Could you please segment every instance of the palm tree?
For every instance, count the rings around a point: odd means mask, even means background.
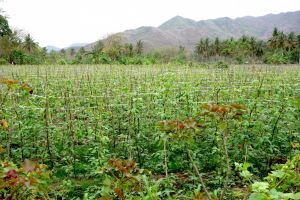
[[[30,35],[31,34],[27,34],[25,37],[23,46],[25,50],[29,53],[34,53],[32,52],[36,49],[37,45],[34,41]]]
[[[126,43],[124,46],[125,55],[130,56],[128,57],[132,57],[134,53],[133,50],[134,52],[133,47],[132,43],[128,43],[130,44]]]
[[[274,49],[277,48],[278,48],[278,40],[279,32],[277,28],[275,27],[273,30],[271,39],[270,40],[269,39],[270,47]]]
[[[243,35],[240,39],[241,42],[246,43],[248,41],[248,37],[245,35]]]
[[[70,50],[70,56],[74,57],[73,56],[75,55],[75,50],[76,49],[72,48]]]
[[[255,37],[251,37],[249,41],[249,49],[252,56],[254,56],[255,53],[256,55],[257,46]]]
[[[209,38],[206,38],[204,42],[204,53],[206,58],[208,58],[210,55],[210,42]]]
[[[287,45],[286,43],[287,47],[287,51],[291,51],[296,48],[297,48],[297,42],[296,37],[294,32],[290,32],[287,37]]]
[[[214,47],[214,52],[218,57],[220,55],[220,51],[221,47],[220,46],[220,42],[218,37],[215,38]]]
[[[278,29],[277,28],[276,26],[273,30],[272,35],[272,37],[277,37],[279,33]]]
[[[278,44],[277,42],[277,48],[283,49],[283,48],[287,47],[286,39],[286,35],[282,32],[279,32],[278,39],[277,40]]]
[[[228,39],[230,40],[225,40],[223,43],[224,48],[222,50],[222,54],[226,56],[233,56],[236,51],[237,46],[238,42],[239,41],[236,41],[232,38]]]
[[[201,40],[196,44],[195,49],[195,53],[199,56],[203,55],[204,51],[204,43],[203,39],[199,39]]]
[[[256,42],[255,49],[255,54],[257,57],[261,57],[264,53],[264,43],[261,39],[260,41]]]
[[[136,52],[139,56],[140,55],[143,53],[144,47],[144,42],[142,40],[138,40],[140,41],[137,41],[136,46]]]

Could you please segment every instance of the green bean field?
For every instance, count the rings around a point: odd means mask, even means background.
[[[99,65],[60,65],[20,66],[0,66],[0,69],[0,138],[0,158],[20,165],[25,160],[46,165],[47,177],[39,178],[39,182],[47,192],[38,186],[33,186],[27,196],[15,196],[11,199],[181,199],[300,199],[299,151],[300,147],[300,69],[299,65],[233,65],[223,70],[213,66],[186,66],[164,65],[145,66]],[[8,167],[3,162],[0,168]]]

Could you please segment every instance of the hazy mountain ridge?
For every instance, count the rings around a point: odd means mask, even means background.
[[[89,44],[87,43],[75,43],[70,45],[66,48],[78,48],[83,47]]]
[[[44,47],[45,49],[46,47],[47,52],[55,51],[59,51],[61,49],[58,47],[49,45]]]
[[[138,40],[143,40],[144,44],[144,48],[146,52],[150,51],[151,49],[155,49],[169,47],[177,47],[180,45],[184,46],[187,50],[193,50],[195,45],[201,38],[205,38],[207,37],[213,39],[218,36],[221,39],[238,38],[244,35],[251,36],[261,39],[268,39],[271,35],[274,27],[276,27],[280,30],[286,32],[295,32],[296,34],[300,34],[300,11],[293,12],[289,12],[276,14],[268,14],[260,17],[246,16],[233,19],[226,17],[197,21],[179,16],[178,15],[163,23],[159,27],[143,26],[136,29],[127,30],[123,32],[117,33],[123,35],[123,42],[135,44]],[[73,48],[77,49],[83,46],[89,51],[96,42],[88,44],[80,43],[72,44],[64,49]],[[47,50],[60,50],[60,48],[56,48],[52,46],[47,46]]]
[[[221,18],[197,21],[179,16],[176,16],[172,18],[158,27],[142,27],[135,29],[125,31],[122,33],[124,38],[125,42],[135,43],[139,40],[143,40],[145,44],[145,50],[147,51],[154,48],[161,48],[169,46],[177,46],[181,45],[186,47],[187,49],[192,50],[199,39],[207,37],[212,38],[218,37],[221,39],[238,38],[244,35],[254,36],[260,39],[266,39],[270,37],[274,27],[285,32],[294,32],[300,35],[300,11],[291,12],[276,14],[270,14],[259,17],[253,17],[249,16],[232,19],[227,17]]]
[[[72,49],[70,48],[79,49],[81,47],[83,47],[89,44],[87,43],[76,43],[72,44],[67,47],[61,48],[54,46],[49,45],[44,48],[46,48],[48,52],[55,51],[60,51],[62,49]]]

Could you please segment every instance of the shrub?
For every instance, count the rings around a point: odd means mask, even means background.
[[[0,199],[49,199],[48,194],[49,174],[46,170],[46,166],[27,160],[25,160],[21,168],[17,167],[14,163],[0,160]],[[0,151],[3,151],[2,147],[0,145]]]
[[[225,69],[229,68],[229,65],[226,63],[222,61],[218,61],[220,62],[217,62],[215,66],[216,68]]]
[[[57,61],[59,65],[66,65],[68,63],[63,59],[61,59]]]
[[[286,53],[282,52],[276,52],[272,54],[267,56],[265,62],[268,64],[287,64],[289,61],[289,57]]]
[[[8,61],[4,58],[0,58],[0,65],[4,65],[8,64]]]
[[[252,192],[253,192],[250,196],[249,200],[264,199],[300,199],[300,193],[298,189],[300,188],[300,176],[299,172],[300,162],[300,157],[298,156],[284,164],[279,165],[275,167],[275,170],[271,172],[268,176],[264,178],[265,182],[254,182],[251,186]]]

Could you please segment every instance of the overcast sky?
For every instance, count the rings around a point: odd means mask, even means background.
[[[73,43],[80,43],[93,42],[109,34],[136,28],[140,26],[157,26],[169,19],[177,15],[196,20],[210,19],[227,16],[233,18],[245,16],[259,16],[271,13],[275,13],[300,10],[300,0],[4,0],[0,1],[0,6],[8,17],[9,22],[11,26],[24,30],[32,35],[36,42],[38,42],[41,46],[52,45],[59,47],[66,47]]]

